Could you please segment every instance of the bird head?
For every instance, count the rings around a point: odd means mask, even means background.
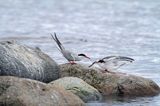
[[[84,54],[78,54],[78,56],[88,58],[86,59],[90,59],[91,58]]]
[[[105,62],[102,58],[101,60],[97,61],[97,63],[105,63]]]
[[[94,64],[101,63],[105,63],[105,61],[103,60],[99,60],[94,62],[88,67],[92,67]]]

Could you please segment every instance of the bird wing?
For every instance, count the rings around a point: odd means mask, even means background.
[[[105,61],[105,62],[113,60],[118,56],[108,56],[101,59]]]
[[[51,34],[52,37],[57,44],[59,49],[58,49],[68,61],[79,61],[80,60],[78,56],[75,54],[65,49],[62,44],[59,40],[57,36],[56,37],[56,33],[54,33],[54,36]]]
[[[120,56],[106,56],[108,57],[104,57],[102,60],[106,61],[106,62],[115,60],[118,61],[124,61],[133,62],[135,60],[133,59],[128,57]]]
[[[81,59],[78,57],[79,56],[74,53],[67,50],[63,51],[62,52],[63,56],[69,61],[79,61]]]
[[[132,62],[135,60],[129,57],[119,56],[117,56],[116,59],[121,61],[125,61]]]
[[[134,59],[128,57],[118,56],[110,56],[103,58],[106,63],[105,62],[106,66],[107,66],[114,69],[117,69],[126,64],[130,63],[134,61]]]
[[[76,54],[72,52],[71,51],[71,55],[74,61],[80,61],[80,59],[77,54]]]

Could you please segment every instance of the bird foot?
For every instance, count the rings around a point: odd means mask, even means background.
[[[107,70],[103,70],[102,73],[108,73],[115,74],[115,72],[112,72]]]
[[[117,72],[119,74],[123,75],[127,75],[127,73]]]
[[[118,72],[112,72],[107,70],[103,70],[102,73],[107,73],[116,74],[127,75],[126,73]]]
[[[69,61],[69,65],[70,63],[71,65],[78,64],[73,61]]]

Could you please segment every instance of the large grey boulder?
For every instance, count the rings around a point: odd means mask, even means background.
[[[15,42],[10,41],[6,41],[4,42],[0,42],[0,76],[4,76],[8,75],[12,76],[16,76],[20,77],[33,79],[38,80],[44,82],[49,82],[59,78],[59,69],[55,61],[52,60],[48,55],[44,54],[41,50],[25,46],[26,45],[22,45]]]
[[[72,65],[70,64],[62,64],[61,66],[60,64],[61,77],[72,76],[77,77],[82,79],[89,84],[96,88],[100,92],[104,95],[113,95],[132,96],[149,96],[156,95],[160,93],[160,89],[158,85],[156,83],[149,79],[137,76],[125,74],[119,73],[103,73],[98,70],[99,69],[93,68],[88,68],[88,67],[77,64]]]
[[[51,86],[41,82],[29,79],[15,77],[7,76],[0,76],[0,106],[84,106],[84,102],[77,96],[70,92],[65,90],[65,89],[59,87]]]
[[[54,86],[59,86],[64,88],[69,91],[70,91],[81,98],[84,102],[95,101],[100,101],[102,99],[101,95],[98,90],[93,87],[85,82],[81,79],[76,77],[65,77],[61,78],[50,83],[48,83]]]

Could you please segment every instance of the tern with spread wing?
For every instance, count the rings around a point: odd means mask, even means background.
[[[54,33],[54,36],[51,34],[52,37],[58,46],[58,49],[62,54],[71,64],[75,64],[75,61],[80,61],[82,58],[83,57],[90,59],[89,57],[82,53],[81,54],[77,54],[73,53],[70,51],[66,50],[62,44],[59,40],[56,35],[56,33]]]
[[[92,65],[97,64],[101,67],[100,68],[104,69],[105,72],[110,72],[112,70],[116,70],[122,66],[126,64],[131,63],[135,60],[133,59],[128,57],[120,56],[107,56],[109,57],[105,57],[99,60],[92,63],[89,67],[94,66]]]

